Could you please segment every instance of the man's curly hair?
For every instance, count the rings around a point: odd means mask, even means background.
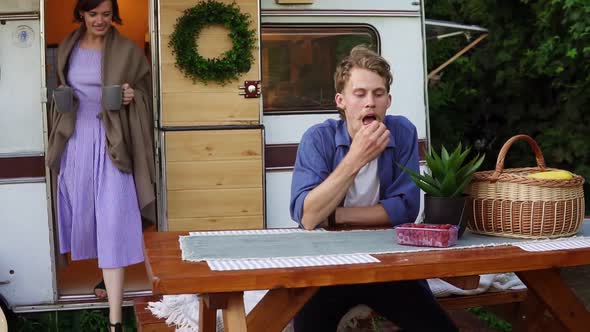
[[[337,66],[334,76],[335,89],[337,93],[342,93],[346,82],[350,79],[350,75],[353,68],[357,68],[369,70],[379,75],[384,79],[388,94],[393,80],[393,75],[391,72],[389,63],[381,56],[364,45],[357,45],[351,50],[349,55],[344,58]],[[340,117],[344,119],[344,111],[339,108]]]

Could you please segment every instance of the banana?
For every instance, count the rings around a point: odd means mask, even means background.
[[[573,174],[568,171],[562,170],[557,170],[555,171],[548,171],[533,173],[528,175],[527,177],[532,178],[538,179],[559,180],[568,180],[573,178]]]

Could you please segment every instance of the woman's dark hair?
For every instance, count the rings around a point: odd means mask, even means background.
[[[92,10],[99,6],[103,2],[107,1],[111,1],[112,5],[112,19],[114,23],[122,24],[122,20],[119,14],[119,8],[116,0],[78,0],[76,5],[73,11],[74,21],[78,22],[83,23],[84,21],[80,14],[80,11],[84,11],[87,12]]]

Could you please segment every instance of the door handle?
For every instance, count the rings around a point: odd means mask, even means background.
[[[0,285],[5,285],[10,283],[10,280],[6,280],[4,281],[0,281]]]

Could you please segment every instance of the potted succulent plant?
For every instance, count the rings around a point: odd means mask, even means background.
[[[440,155],[433,149],[425,154],[426,163],[429,170],[422,175],[400,166],[422,190],[426,193],[424,206],[425,222],[435,224],[455,224],[460,226],[459,237],[464,233],[470,211],[468,201],[469,197],[464,192],[474,173],[481,165],[485,157],[478,155],[468,161],[466,159],[470,152],[470,148],[463,149],[460,143],[450,155],[443,145]]]

